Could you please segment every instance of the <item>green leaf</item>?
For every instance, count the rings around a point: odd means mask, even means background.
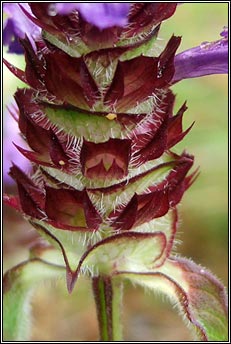
[[[128,269],[132,271],[143,268],[144,271],[154,267],[159,264],[159,260],[162,256],[166,245],[166,239],[164,234],[159,232],[155,233],[145,233],[127,232],[129,233],[124,233],[113,236],[102,241],[95,245],[92,250],[90,250],[83,263],[82,266],[83,270],[85,266],[95,266],[99,273],[112,274],[113,271],[123,269]]]
[[[118,271],[122,270],[139,271],[141,270],[145,272],[158,266],[162,260],[166,245],[166,237],[162,232],[148,233],[141,233],[129,231],[125,233],[121,233],[102,240],[87,250],[80,260],[80,261],[76,270],[70,270],[67,265],[67,284],[68,290],[70,293],[73,289],[77,279],[80,273],[84,274],[88,274],[92,277],[100,275],[112,275]]]
[[[28,340],[30,335],[31,320],[30,303],[34,288],[38,286],[39,283],[45,279],[53,279],[61,276],[65,278],[65,269],[59,266],[46,263],[36,257],[20,264],[5,273],[3,281],[3,324],[4,340],[10,340],[19,341]]]
[[[227,295],[225,289],[221,282],[208,271],[191,261],[183,258],[173,258],[166,261],[164,265],[160,268],[148,273],[134,273],[126,271],[118,273],[128,279],[145,287],[165,293],[178,308],[186,323],[196,336],[197,340],[206,341],[228,341],[228,335]]]
[[[124,61],[129,60],[138,56],[142,56],[140,55],[147,56],[155,56],[154,47],[156,48],[155,44],[157,39],[156,35],[153,35],[151,38],[146,41],[141,45],[125,52],[120,58],[121,61]]]
[[[79,41],[74,44],[68,44],[67,41],[61,40],[61,38],[57,38],[57,37],[44,30],[43,33],[43,37],[52,44],[64,51],[69,55],[73,57],[78,57],[89,52],[90,51],[89,49],[81,39],[79,39],[77,40]]]
[[[86,140],[97,143],[108,141],[111,138],[117,138],[122,139],[126,137],[127,133],[135,128],[136,123],[128,122],[126,129],[122,122],[114,120],[110,120],[105,116],[95,113],[91,113],[86,111],[82,111],[77,109],[66,109],[51,107],[44,107],[44,112],[51,122],[56,126],[61,128],[72,135],[78,138],[84,137]]]

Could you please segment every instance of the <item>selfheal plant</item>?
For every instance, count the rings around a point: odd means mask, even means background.
[[[183,131],[182,120],[187,107],[184,103],[174,116],[173,110],[175,97],[170,88],[173,83],[185,78],[227,72],[227,36],[216,42],[208,45],[205,51],[200,47],[175,55],[182,38],[172,36],[160,55],[153,52],[161,22],[173,15],[176,9],[176,3],[96,4],[101,14],[97,26],[97,14],[92,21],[91,4],[69,4],[30,3],[30,11],[19,5],[24,17],[43,30],[42,34],[31,42],[27,35],[20,40],[25,55],[26,65],[25,72],[5,62],[9,69],[30,87],[15,92],[16,107],[13,114],[18,121],[19,128],[28,145],[28,150],[17,145],[17,149],[32,162],[33,172],[29,177],[14,163],[9,172],[18,185],[18,196],[6,195],[5,202],[22,213],[50,245],[38,244],[31,249],[30,259],[7,272],[4,278],[5,298],[5,335],[7,339],[19,340],[28,338],[29,327],[23,323],[24,312],[30,289],[43,279],[66,275],[67,291],[72,292],[80,273],[91,278],[98,314],[101,340],[122,340],[119,312],[121,302],[123,281],[127,279],[148,288],[160,290],[176,302],[198,340],[227,340],[227,302],[224,287],[211,273],[189,260],[174,255],[172,251],[178,226],[177,206],[185,192],[197,176],[197,169],[191,170],[194,157],[185,151],[179,155],[172,151],[172,147],[182,140],[192,127]],[[112,6],[118,5],[111,25],[110,19]]]

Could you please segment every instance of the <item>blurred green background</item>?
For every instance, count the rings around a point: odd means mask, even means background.
[[[181,243],[177,248],[177,252],[208,268],[214,273],[227,285],[228,281],[228,79],[226,75],[216,75],[188,80],[184,80],[172,88],[177,97],[175,112],[186,99],[188,108],[184,116],[184,129],[195,121],[194,127],[186,137],[174,150],[179,153],[185,149],[195,156],[195,167],[200,166],[200,174],[197,180],[184,196],[179,208],[181,223],[178,234],[178,238]],[[93,299],[91,294],[89,282],[82,279],[77,285],[72,295],[67,295],[64,283],[59,281],[54,285],[39,288],[33,301],[34,306],[34,317],[33,340],[66,340],[93,341],[97,339],[97,325]],[[192,340],[191,335],[176,312],[162,297],[144,292],[141,288],[136,288],[126,284],[125,289],[124,326],[125,340],[144,341],[169,341]],[[217,40],[222,29],[228,22],[228,3],[186,3],[179,6],[174,16],[162,24],[159,45],[163,48],[172,34],[182,36],[182,43],[178,52],[200,44],[201,42]],[[30,227],[21,217],[6,208],[4,219],[5,228],[4,241],[5,267],[9,268],[27,257],[27,248],[34,235]],[[4,67],[4,103],[6,104],[20,83]],[[23,64],[22,58],[6,54],[6,58],[15,65],[19,66]]]

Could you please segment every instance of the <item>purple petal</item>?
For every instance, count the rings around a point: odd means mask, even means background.
[[[8,174],[10,168],[12,164],[12,160],[24,170],[30,170],[30,162],[23,156],[19,153],[15,147],[12,142],[17,143],[24,147],[26,146],[24,140],[20,137],[19,132],[18,125],[15,119],[13,119],[8,113],[4,116],[3,137],[3,180],[5,185],[10,185],[15,184],[13,180]]]
[[[122,27],[126,25],[128,21],[128,14],[130,7],[130,3],[56,3],[55,10],[60,14],[68,14],[74,10],[79,10],[84,19],[88,22],[96,26],[101,29],[103,29],[114,26],[120,26]]]
[[[3,44],[7,46],[8,46],[8,53],[24,54],[23,53],[24,51],[22,45],[21,47],[20,43],[16,38],[15,34],[15,30],[14,21],[10,18],[9,18],[6,23],[3,32]]]
[[[172,82],[173,84],[183,79],[193,78],[213,74],[223,74],[228,73],[228,35],[227,28],[224,28],[224,31],[220,34],[223,38],[217,41],[213,42],[205,42],[201,44],[201,45],[185,51],[175,56],[175,73]]]
[[[221,36],[225,38],[228,39],[228,27],[224,26],[226,27],[223,27],[223,31],[220,33],[220,37]]]
[[[55,14],[67,15],[71,13],[73,11],[75,11],[79,9],[79,4],[81,8],[81,4],[75,3],[54,3],[49,6],[49,15],[57,15]]]
[[[9,49],[8,52],[14,52],[12,53],[22,54],[24,50],[19,43],[19,38],[23,38],[27,35],[33,46],[35,50],[34,40],[38,39],[41,35],[41,29],[31,21],[24,13],[21,8],[22,6],[28,13],[32,14],[29,5],[26,3],[4,3],[3,8],[4,12],[8,15],[8,19],[6,21],[3,32],[3,41],[4,45],[8,45]]]

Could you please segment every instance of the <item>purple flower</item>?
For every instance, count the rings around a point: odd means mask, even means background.
[[[173,78],[172,83],[175,83],[183,79],[199,77],[211,74],[223,74],[228,72],[228,29],[224,28],[223,32],[221,33],[222,39],[214,42],[205,42],[198,46],[185,51],[175,56],[175,73]]]
[[[8,46],[8,52],[12,53],[21,54],[24,52],[23,47],[20,45],[19,40],[21,38],[25,38],[26,34],[29,39],[34,49],[35,49],[35,45],[34,40],[38,39],[41,35],[41,29],[36,25],[26,16],[21,8],[22,6],[28,13],[32,14],[28,3],[4,3],[3,6],[4,12],[8,15],[8,19],[6,21],[3,31],[3,44]]]
[[[56,3],[54,13],[64,14],[68,14],[74,10],[78,10],[84,18],[87,21],[101,29],[103,29],[114,26],[120,26],[122,27],[126,25],[128,21],[128,14],[130,7],[130,3]]]
[[[20,134],[17,122],[17,118],[14,119],[8,112],[4,117],[3,124],[3,179],[4,185],[13,185],[14,183],[12,179],[8,173],[13,161],[20,166],[25,170],[29,170],[31,166],[28,160],[14,147],[13,143],[21,145],[24,147],[26,146],[24,140],[20,136]],[[10,105],[8,108],[10,113],[17,116],[17,110],[15,102],[14,105]]]

